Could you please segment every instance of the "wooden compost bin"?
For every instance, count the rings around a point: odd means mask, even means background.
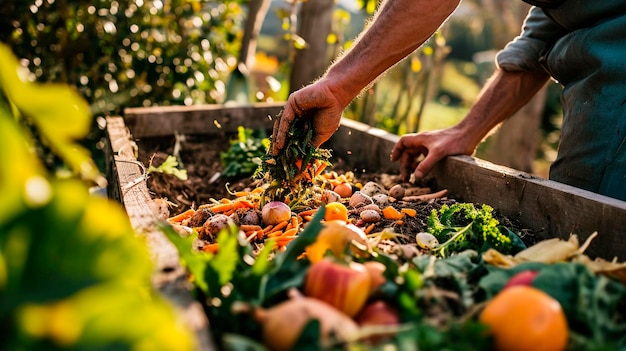
[[[271,116],[275,116],[283,108],[283,104],[256,104],[248,106],[235,106],[209,105],[205,106],[136,108],[125,110],[124,117],[107,117],[107,130],[109,145],[108,165],[109,195],[123,204],[137,233],[146,234],[155,264],[154,285],[177,305],[190,325],[197,333],[200,350],[213,350],[208,321],[199,304],[193,300],[185,281],[184,271],[179,263],[176,249],[154,226],[158,213],[158,203],[152,199],[145,183],[143,166],[137,162],[135,140],[141,139],[172,136],[176,133],[208,135],[235,131],[239,125],[252,129],[272,128]],[[582,242],[595,231],[599,233],[585,253],[592,257],[626,260],[626,245],[622,239],[626,226],[626,202],[617,200],[544,179],[509,168],[495,165],[473,157],[455,156],[440,162],[429,175],[437,190],[447,188],[450,196],[462,201],[489,204],[509,218],[518,220],[521,225],[538,233],[541,238],[567,238],[572,234],[577,234]],[[372,172],[384,172],[395,171],[399,165],[390,162],[389,153],[399,137],[354,121],[344,119],[339,129],[324,147],[332,149],[334,155],[340,157],[350,166]]]

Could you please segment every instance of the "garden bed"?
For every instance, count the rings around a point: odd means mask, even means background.
[[[123,203],[135,227],[148,236],[156,264],[155,283],[167,295],[172,296],[198,334],[201,349],[213,349],[208,321],[190,295],[183,270],[180,266],[176,249],[153,225],[158,216],[162,219],[231,195],[226,190],[226,183],[233,190],[251,190],[255,185],[250,178],[232,179],[217,176],[222,168],[218,155],[228,147],[227,141],[235,136],[237,127],[244,126],[254,129],[270,129],[272,122],[269,117],[276,115],[283,107],[279,104],[238,107],[211,106],[187,108],[176,107],[166,108],[132,109],[125,111],[125,117],[108,118],[108,132],[111,145],[110,183],[109,194]],[[599,234],[585,252],[592,256],[624,259],[624,245],[620,239],[621,229],[626,226],[626,205],[622,202],[531,176],[511,169],[497,166],[472,157],[450,157],[437,166],[421,186],[428,187],[433,191],[448,189],[447,197],[435,200],[402,204],[416,210],[419,215],[401,223],[379,222],[380,228],[394,226],[396,232],[414,234],[425,230],[425,222],[429,213],[445,204],[463,201],[494,206],[499,221],[517,230],[529,245],[540,239],[557,238],[568,239],[571,234],[577,234],[582,242],[595,231]],[[353,121],[345,120],[326,147],[333,150],[335,167],[340,172],[352,171],[359,182],[395,183],[399,181],[395,172],[397,166],[389,161],[388,154],[398,137]],[[189,181],[178,181],[173,176],[154,173],[145,178],[145,168],[151,163],[156,164],[169,155],[179,153],[189,175]],[[164,198],[173,205],[168,207]]]

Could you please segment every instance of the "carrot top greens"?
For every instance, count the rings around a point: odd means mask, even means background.
[[[264,194],[264,198],[271,201],[278,200],[283,201],[287,199],[291,206],[301,203],[307,198],[308,191],[313,184],[313,179],[330,165],[331,150],[318,148],[311,143],[313,133],[312,122],[309,118],[305,120],[296,120],[291,126],[286,138],[287,143],[277,156],[271,155],[269,148],[261,164],[255,172],[254,177],[264,179],[269,185]]]

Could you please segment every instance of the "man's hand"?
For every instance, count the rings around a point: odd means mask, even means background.
[[[394,147],[391,153],[391,161],[400,161],[400,166],[401,176],[404,181],[408,181],[412,173],[416,180],[423,178],[432,168],[435,164],[446,156],[463,154],[470,155],[475,151],[476,144],[467,142],[460,131],[455,126],[447,129],[427,132],[406,134],[401,137]],[[420,156],[424,156],[423,160],[419,161]]]
[[[296,118],[313,118],[313,129],[312,143],[317,148],[330,138],[339,126],[341,118],[345,105],[341,104],[323,79],[315,83],[299,90],[291,94],[282,113],[277,118],[273,125],[272,144],[271,151],[273,155],[277,155],[284,147],[286,143],[286,137],[290,127]]]

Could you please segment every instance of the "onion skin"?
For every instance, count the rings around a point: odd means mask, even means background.
[[[322,345],[328,345],[332,337],[344,342],[358,333],[359,328],[355,321],[335,308],[319,300],[307,297],[296,297],[283,302],[269,309],[256,309],[253,316],[262,326],[264,344],[272,351],[283,351],[292,350],[295,344],[307,323],[314,318],[320,321],[320,338]]]
[[[350,317],[354,317],[361,309],[365,304],[369,296],[371,282],[370,279],[370,274],[364,265],[356,262],[351,262],[347,264],[338,262],[331,258],[326,258],[315,263],[310,267],[305,279],[304,292],[306,296],[315,298],[325,302],[338,309]]]
[[[262,220],[265,225],[275,225],[291,218],[291,210],[288,205],[283,202],[279,201],[271,201],[264,205],[262,209]]]

